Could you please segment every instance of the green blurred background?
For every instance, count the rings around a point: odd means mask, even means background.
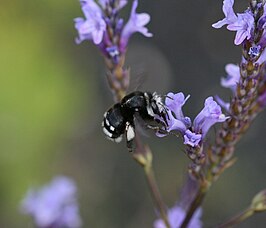
[[[105,80],[105,71],[103,61],[97,49],[88,41],[76,46],[74,39],[77,34],[73,25],[73,18],[83,16],[78,1],[49,0],[43,1],[28,1],[13,0],[0,2],[0,166],[0,227],[11,228],[31,227],[29,218],[20,214],[19,205],[28,187],[41,185],[51,180],[53,176],[61,174],[74,178],[78,186],[81,215],[85,227],[151,227],[156,217],[141,168],[133,161],[126,151],[124,143],[116,144],[106,140],[101,129],[102,114],[113,102]],[[126,65],[131,67],[132,82],[130,91],[139,87],[143,90],[157,91],[162,94],[172,91],[176,92],[180,91],[192,95],[185,107],[185,112],[193,118],[201,108],[207,96],[218,94],[227,100],[231,94],[219,85],[220,77],[225,75],[224,65],[230,62],[237,63],[240,59],[240,49],[233,45],[234,34],[224,30],[215,30],[210,27],[212,23],[223,17],[221,9],[222,1],[200,0],[160,1],[140,1],[139,12],[148,12],[153,16],[149,28],[154,34],[153,38],[148,39],[136,34],[130,44]],[[203,219],[206,227],[210,227],[220,222],[248,206],[251,199],[257,192],[266,187],[265,114],[262,112],[237,148],[238,161],[236,165],[227,171],[214,186],[205,201]],[[168,205],[172,206],[178,198],[188,162],[182,152],[182,144],[173,137],[160,139],[152,136],[144,137],[154,152],[155,171],[163,197]],[[259,214],[238,227],[266,227],[266,214]],[[246,8],[247,1],[237,3],[238,12]],[[129,6],[124,11],[130,11]]]

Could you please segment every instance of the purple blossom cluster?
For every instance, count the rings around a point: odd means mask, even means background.
[[[231,31],[236,31],[236,34],[234,42],[237,45],[243,45],[243,54],[242,63],[239,65],[231,64],[227,64],[225,68],[226,74],[227,72],[227,77],[221,79],[221,85],[232,90],[234,96],[238,95],[237,94],[237,87],[241,82],[241,78],[246,76],[241,73],[241,65],[246,65],[251,62],[253,62],[255,67],[257,67],[257,73],[260,65],[261,66],[265,63],[266,59],[266,34],[265,30],[266,24],[266,5],[255,1],[254,5],[251,1],[250,7],[243,13],[235,13],[233,9],[234,0],[223,0],[223,11],[225,18],[212,25],[215,28],[220,28],[225,25],[227,25],[227,29]],[[266,103],[266,96],[264,92],[258,96],[257,100],[260,106],[264,107]],[[229,112],[230,104],[225,102],[217,96],[218,103]],[[259,74],[253,76],[257,81],[260,76],[260,74]],[[266,82],[266,77],[262,78],[262,83]]]
[[[249,41],[254,44],[249,48],[249,55],[255,57],[253,58],[258,58],[260,54],[260,50],[264,49],[266,45],[266,36],[264,31],[266,24],[266,8],[265,4],[259,3],[255,5],[255,9],[253,9],[251,5],[244,13],[235,13],[233,8],[234,0],[224,0],[222,9],[225,16],[225,18],[211,25],[215,28],[220,28],[226,24],[229,31],[235,31],[236,33],[235,39],[234,41],[235,45],[243,44],[244,41]],[[264,11],[263,15],[259,16],[258,20],[258,11]],[[263,33],[259,37],[258,41],[258,36],[256,36],[258,32]]]
[[[183,209],[183,208],[177,205],[170,209],[169,209],[167,214],[169,223],[170,224],[170,228],[176,228],[180,227],[186,215],[186,213]],[[202,213],[202,209],[198,209],[193,216],[188,226],[188,228],[201,228],[202,226],[201,217]],[[154,228],[167,228],[162,220],[163,219],[159,219],[154,222]]]
[[[236,14],[233,9],[234,0],[224,0],[223,3],[223,12],[225,16],[225,18],[212,25],[215,28],[220,28],[225,25],[227,25],[227,29],[231,31],[236,31],[235,44],[235,45],[239,45],[246,39],[248,40],[252,38],[252,34],[254,30],[254,19],[252,11],[248,9],[243,13],[238,13]]]
[[[175,94],[171,92],[166,95],[165,105],[167,108],[168,119],[166,125],[166,131],[170,132],[174,131],[178,131],[182,135],[184,140],[184,144],[188,145],[192,147],[198,147],[207,134],[209,130],[214,124],[220,122],[224,122],[228,118],[222,113],[220,105],[219,105],[214,101],[213,97],[208,97],[205,101],[204,107],[201,111],[195,118],[193,122],[191,121],[190,117],[184,116],[182,109],[183,105],[185,104],[189,97],[188,95],[185,99],[184,94],[180,92]],[[156,134],[160,137],[165,136],[165,134]]]
[[[76,187],[73,181],[66,177],[60,176],[53,179],[51,183],[38,190],[34,190],[32,189],[27,192],[26,196],[23,201],[21,207],[23,213],[27,214],[32,216],[37,227],[44,228],[52,227],[55,228],[77,228],[81,226],[81,220],[79,216],[79,211],[77,203]]]
[[[85,40],[90,40],[101,49],[102,53],[108,57],[112,57],[120,55],[121,53],[125,53],[128,43],[130,37],[136,32],[140,33],[147,37],[151,37],[152,35],[145,26],[150,22],[150,16],[146,13],[137,13],[136,11],[138,4],[138,0],[134,0],[132,6],[131,13],[128,21],[125,24],[123,19],[118,16],[119,11],[127,4],[127,0],[115,1],[117,0],[102,0],[98,1],[90,0],[80,0],[82,10],[84,14],[85,18],[78,18],[74,19],[75,24],[75,28],[77,29],[79,36],[76,40],[77,44]]]

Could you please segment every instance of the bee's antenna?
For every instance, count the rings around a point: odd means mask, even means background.
[[[161,97],[166,98],[170,98],[168,99],[175,100],[173,98],[167,95],[161,95]]]

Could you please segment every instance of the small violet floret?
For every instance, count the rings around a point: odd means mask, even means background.
[[[81,220],[79,214],[79,210],[77,204],[76,187],[73,181],[66,177],[61,176],[53,179],[51,183],[38,190],[30,190],[27,194],[22,203],[21,207],[22,213],[28,214],[32,216],[37,227],[44,228],[48,227],[59,228],[76,228],[81,227]]]
[[[180,227],[186,215],[186,213],[180,206],[176,206],[170,209],[169,209],[167,214],[169,223],[170,223],[170,228],[176,228]],[[194,214],[190,222],[187,227],[190,228],[201,228],[202,226],[201,218],[202,212],[201,208],[194,213]],[[154,228],[167,228],[162,220],[163,219],[159,219],[154,222]]]
[[[208,97],[205,101],[205,105],[201,112],[198,114],[194,120],[193,125],[194,132],[198,134],[202,134],[202,138],[204,138],[206,135],[211,126],[219,122],[223,122],[229,117],[227,117],[222,113],[221,108],[213,99],[213,97]]]
[[[75,39],[77,43],[80,43],[85,40],[93,40],[94,44],[98,45],[102,42],[104,34],[106,30],[106,23],[104,19],[103,18],[102,11],[98,4],[92,0],[82,0],[81,3],[81,7],[86,19],[80,18],[73,19],[75,23],[75,27],[79,33],[79,37]]]
[[[227,25],[227,29],[231,31],[236,31],[236,36],[234,41],[235,45],[240,45],[245,39],[249,40],[251,38],[253,30],[254,30],[254,19],[253,15],[250,10],[246,10],[244,13],[240,13],[236,15],[233,9],[234,0],[224,0],[223,3],[223,10],[225,17],[223,20],[218,21],[218,22],[213,24],[212,27],[216,28],[220,28],[225,25]]]
[[[152,35],[153,34],[147,31],[149,30],[145,27],[144,26],[149,23],[150,19],[150,15],[146,13],[142,13],[138,14],[136,13],[136,9],[138,5],[138,0],[134,0],[133,3],[131,12],[130,17],[128,21],[123,29],[121,36],[120,44],[122,52],[123,51],[125,51],[125,49],[132,34],[136,32],[140,32],[142,34],[147,37],[151,37]]]
[[[194,147],[198,146],[202,139],[202,135],[201,134],[197,134],[190,131],[191,130],[186,130],[185,134],[184,135],[184,144],[188,145],[192,147]]]
[[[249,48],[249,52],[248,53],[251,58],[255,58],[259,57],[259,56],[261,53],[261,46],[259,45],[255,45]]]

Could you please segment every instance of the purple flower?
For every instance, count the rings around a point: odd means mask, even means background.
[[[202,111],[198,114],[193,123],[193,125],[191,124],[191,120],[189,117],[185,117],[182,110],[182,107],[185,103],[188,100],[189,96],[185,97],[183,93],[179,93],[175,94],[171,92],[167,94],[165,102],[165,106],[168,110],[167,111],[168,115],[166,127],[167,132],[173,131],[177,131],[182,134],[184,140],[184,144],[189,145],[193,147],[198,146],[207,133],[211,126],[218,122],[223,122],[228,118],[221,112],[221,108],[213,99],[213,97],[210,97],[205,100],[205,106]],[[157,136],[161,137],[165,136],[165,134],[157,133]],[[161,122],[164,122],[163,118],[157,117]]]
[[[176,119],[183,119],[184,117],[182,110],[182,107],[186,102],[189,99],[190,95],[189,95],[185,98],[184,94],[180,92],[180,93],[175,94],[171,92],[169,93],[168,93],[166,98],[165,100],[165,104],[175,115]]]
[[[169,119],[170,119],[168,124],[169,126],[169,130],[179,130],[176,128],[171,126],[178,121],[180,122],[181,121],[185,127],[186,128],[182,128],[181,132],[184,132],[186,129],[187,128],[191,126],[191,121],[189,117],[184,117],[184,115],[182,109],[183,106],[189,98],[191,96],[189,95],[185,98],[184,94],[180,92],[175,94],[171,92],[167,94],[165,101],[165,106],[169,109],[168,114],[169,112]]]
[[[49,227],[60,228],[77,228],[81,226],[81,220],[79,216],[79,212],[77,204],[76,193],[76,187],[74,183],[69,179],[61,176],[53,179],[51,183],[38,190],[30,190],[27,194],[22,203],[21,209],[23,213],[28,214],[32,216],[37,226],[43,228]]]
[[[198,146],[202,138],[202,135],[201,134],[197,134],[190,131],[191,130],[186,130],[185,134],[184,135],[184,144],[189,145],[193,147],[194,147]]]
[[[263,4],[263,11],[263,15],[259,18],[258,23],[258,27],[260,30],[265,29],[266,19],[266,4]],[[262,5],[261,3],[258,3],[257,5],[258,11],[259,9]]]
[[[173,116],[172,112],[168,112],[169,119],[168,124],[168,129],[167,129],[169,132],[175,130],[179,130],[177,131],[184,132],[186,129],[186,125],[181,119],[177,119],[177,118]]]
[[[189,117],[184,117],[182,110],[182,107],[188,99],[190,97],[188,96],[185,98],[184,94],[180,92],[175,94],[171,92],[167,94],[165,101],[165,105],[168,110],[167,111],[168,114],[167,125],[166,131],[170,132],[176,130],[184,134],[187,128],[191,126],[191,121]],[[157,133],[157,136],[161,137],[165,136],[165,134]],[[164,120],[161,118],[158,119],[163,122]]]
[[[208,97],[205,101],[205,105],[201,112],[198,114],[194,120],[193,124],[194,132],[198,134],[202,134],[202,138],[204,138],[208,131],[211,126],[218,122],[223,122],[229,117],[224,117],[226,116],[222,113],[221,108],[213,99],[213,97]]]
[[[226,102],[217,95],[216,94],[215,99],[219,105],[223,108],[229,113],[230,111],[230,103],[228,102]]]
[[[225,16],[225,18],[213,24],[212,27],[216,28],[220,28],[225,25],[234,23],[237,19],[237,17],[234,12],[233,8],[234,0],[224,0],[223,3],[223,12]]]
[[[147,28],[145,27],[144,27],[150,20],[150,16],[146,13],[137,14],[136,11],[136,9],[138,5],[138,0],[134,0],[133,3],[130,17],[122,32],[120,41],[121,51],[125,51],[129,39],[133,33],[138,32],[142,33],[143,35],[147,37],[151,37],[152,35],[153,34],[149,33]]]
[[[235,45],[238,45],[242,43],[245,39],[249,40],[254,29],[254,18],[250,10],[247,10],[243,13],[235,15],[233,8],[234,0],[224,0],[223,3],[223,10],[225,17],[223,20],[218,21],[218,22],[213,24],[212,27],[216,28],[220,28],[225,25],[228,25],[227,29],[231,31],[237,31],[236,36],[234,41]]]
[[[258,22],[258,28],[259,30],[263,30],[263,33],[261,38],[259,42],[259,45],[263,48],[265,48],[266,46],[266,33],[265,29],[266,25],[265,27],[266,23],[266,4],[264,4],[263,9],[264,7],[263,14],[260,18]]]
[[[93,40],[94,44],[98,45],[102,42],[104,34],[106,30],[106,24],[103,18],[101,8],[92,0],[82,0],[81,3],[81,7],[86,19],[80,18],[78,18],[74,19],[75,24],[75,28],[76,28],[79,34],[79,38],[76,38],[76,43],[80,43],[85,40]]]
[[[237,85],[237,82],[238,84],[241,76],[240,73],[240,69],[238,65],[232,64],[228,64],[225,66],[225,70],[228,75],[227,74],[227,78],[222,78],[221,81],[221,85],[226,88],[229,88],[235,93]]]
[[[183,221],[186,215],[185,211],[179,206],[175,206],[169,210],[167,214],[170,225],[171,228],[179,228]],[[188,228],[200,228],[202,227],[202,223],[200,219],[202,214],[202,210],[200,209],[198,209],[194,214],[188,226]],[[154,222],[154,228],[166,228],[165,224],[164,223],[161,219],[159,219]]]
[[[240,45],[245,39],[249,40],[251,38],[251,34],[254,28],[254,19],[252,14],[248,11],[244,12],[246,13],[238,14],[237,20],[233,23],[228,25],[227,28],[228,30],[232,31],[236,31],[236,36],[234,41],[235,45]]]

